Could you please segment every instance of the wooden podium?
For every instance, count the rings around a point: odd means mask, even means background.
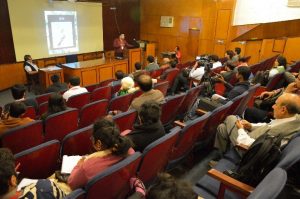
[[[129,73],[131,73],[135,71],[135,66],[134,66],[136,62],[140,62],[141,64],[142,58],[142,53],[141,48],[133,48],[135,49],[130,49],[128,50],[128,54],[129,66],[128,64]]]
[[[64,82],[64,78],[63,69],[56,66],[48,66],[50,67],[40,68],[39,71],[39,77],[40,85],[45,89],[52,84],[51,80],[51,76],[55,74],[59,76],[60,78],[60,82],[62,83]]]

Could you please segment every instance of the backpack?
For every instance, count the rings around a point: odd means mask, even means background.
[[[258,185],[263,178],[274,168],[279,161],[281,154],[282,150],[281,146],[281,142],[284,136],[280,135],[276,136],[272,136],[267,133],[265,133],[254,141],[254,142],[247,151],[242,158],[240,162],[237,167],[235,172],[229,171],[225,171],[224,173],[236,179],[254,187]]]

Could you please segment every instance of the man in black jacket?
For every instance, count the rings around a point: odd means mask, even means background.
[[[65,83],[61,83],[59,80],[60,77],[57,75],[55,74],[51,76],[52,85],[51,85],[46,89],[46,93],[54,92],[58,92],[65,91],[68,89],[68,85]]]

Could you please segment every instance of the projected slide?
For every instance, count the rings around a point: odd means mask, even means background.
[[[76,52],[80,51],[79,50],[78,42],[77,23],[76,12],[72,11],[45,11],[45,19],[46,29],[48,48],[49,55],[66,54]]]

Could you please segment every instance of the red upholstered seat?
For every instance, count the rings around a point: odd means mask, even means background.
[[[158,70],[154,70],[150,72],[150,76],[153,78],[157,78],[158,77],[163,73],[164,69],[156,69]]]
[[[84,105],[80,111],[79,122],[79,128],[81,128],[89,125],[94,123],[97,119],[102,117],[106,115],[107,114],[108,102],[106,99],[105,100],[101,100],[97,101]]]
[[[110,100],[111,98],[112,93],[111,90],[111,86],[103,86],[105,87],[100,87],[95,89],[91,94],[91,99],[89,100],[93,101],[96,101],[104,99]]]
[[[159,90],[163,93],[164,97],[165,96],[167,95],[167,91],[169,87],[169,82],[167,81],[163,81],[161,82],[160,82],[154,85],[154,89]]]
[[[123,111],[121,112],[126,112],[128,110],[131,103],[133,97],[133,93],[129,94],[123,95],[122,96],[118,96],[114,98],[110,101],[109,110],[109,111],[118,110]]]
[[[116,93],[120,90],[121,86],[121,84],[117,84],[113,86],[112,86],[111,90],[112,88],[112,95]]]
[[[48,93],[36,96],[36,100],[38,104],[39,105],[43,103],[48,102],[49,97],[53,94],[55,93],[53,92],[49,93]]]
[[[179,70],[176,68],[172,68],[174,69],[170,69],[168,72],[165,80],[169,82],[169,88],[172,87],[173,83],[175,79],[179,73]]]
[[[114,116],[113,117],[114,122],[117,124],[120,130],[120,132],[122,132],[129,129],[130,130],[132,130],[133,125],[136,120],[137,115],[137,111],[133,109],[122,113],[118,114]]]
[[[37,115],[41,116],[48,111],[48,102],[43,102],[45,103],[41,103],[39,106],[39,114]]]
[[[90,92],[94,92],[92,91],[96,89],[97,87],[98,89],[99,84],[93,84],[91,85],[85,86],[85,87],[88,91],[88,92],[92,93]]]
[[[73,131],[77,130],[78,126],[78,116],[79,114],[77,109],[71,108],[70,109],[48,116],[45,121],[45,141],[56,139],[60,141],[68,134]]]
[[[14,154],[18,153],[22,151],[38,145],[43,143],[43,126],[42,121],[38,120],[25,125],[13,128],[4,133],[0,138],[1,143],[1,147],[6,147],[10,149]]]
[[[115,81],[115,79],[108,79],[103,81],[102,80],[99,84],[99,88],[100,87],[108,86],[111,82]]]
[[[85,105],[89,103],[90,101],[90,93],[88,92],[84,93],[83,93],[76,95],[72,96],[68,99],[67,103],[66,103],[68,107],[80,109]]]
[[[48,142],[47,142],[37,146],[21,152],[15,155],[16,163],[16,165],[20,163],[20,166],[18,170],[20,172],[19,177],[24,178],[39,179],[43,179],[47,178],[53,174],[59,167],[58,161],[59,157],[59,154],[60,144],[58,140],[53,140]]]
[[[21,117],[23,118],[28,117],[32,119],[36,119],[36,113],[35,108],[31,106],[27,106],[25,114]]]

